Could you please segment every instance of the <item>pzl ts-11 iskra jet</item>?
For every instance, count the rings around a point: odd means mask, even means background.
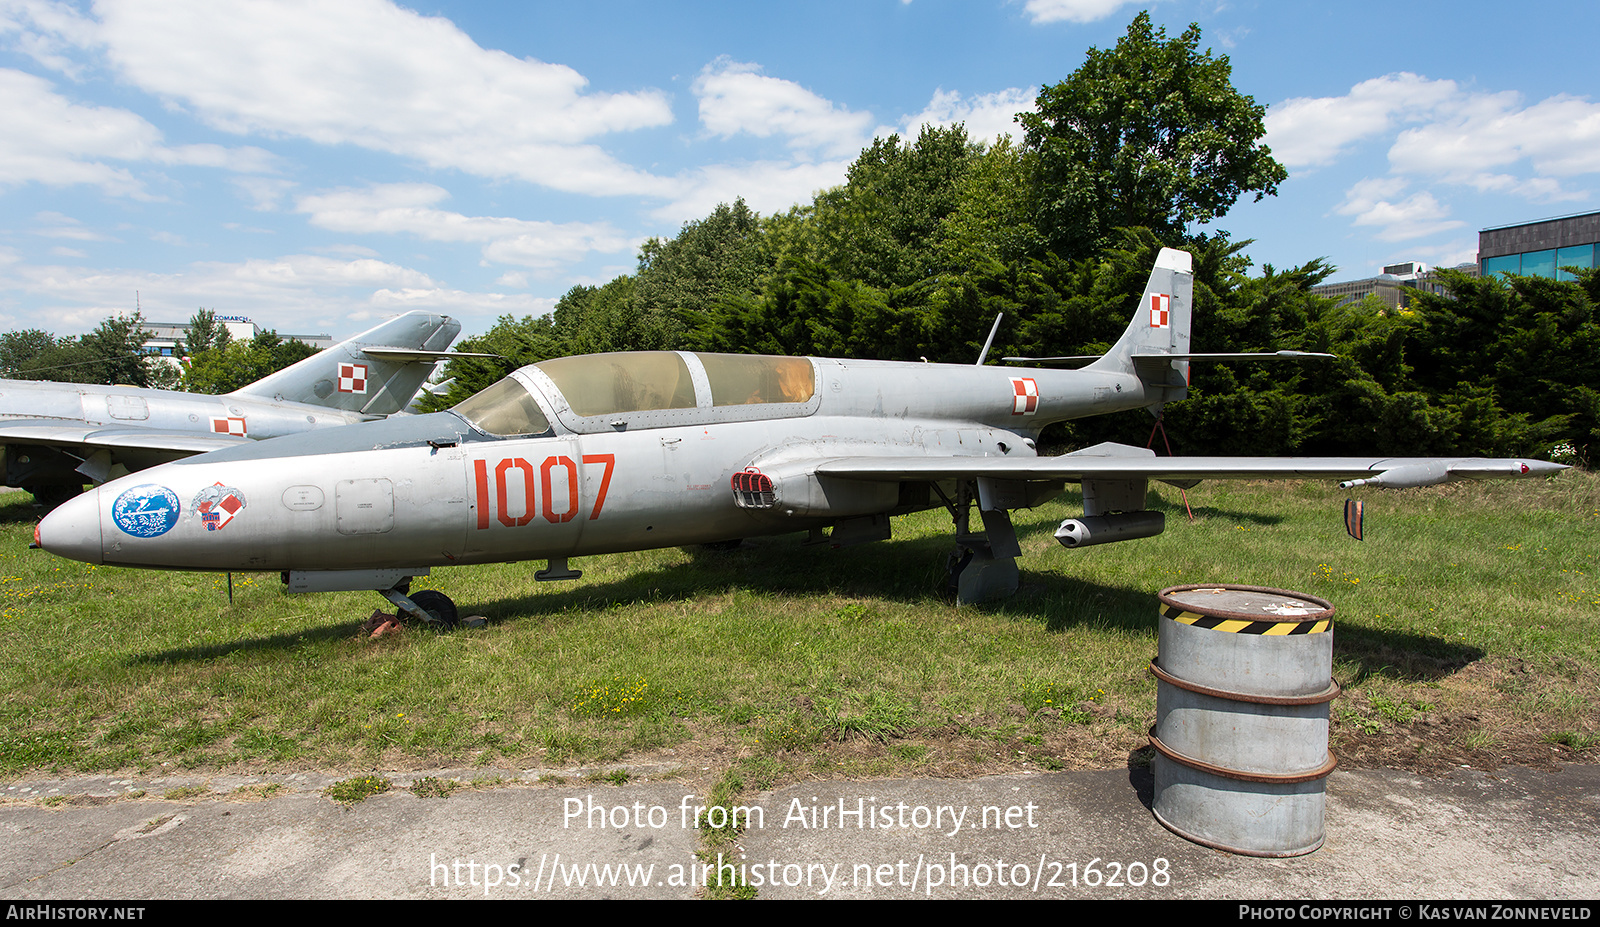
[[[1145,510],[1148,481],[1325,477],[1381,486],[1417,486],[1450,481],[1553,473],[1559,465],[1520,459],[1160,457],[1145,449],[1107,443],[1053,458],[1036,455],[1036,437],[1052,421],[1162,405],[1185,397],[1190,361],[1220,357],[1188,353],[1193,279],[1189,254],[1163,249],[1130,325],[1110,351],[1081,370],[667,352],[622,353],[563,358],[526,366],[448,411],[283,438],[193,457],[111,482],[60,507],[38,525],[36,542],[55,554],[92,563],[177,570],[281,571],[290,591],[374,589],[413,617],[449,624],[456,618],[453,602],[433,589],[408,596],[409,581],[436,566],[547,559],[539,580],[577,578],[569,557],[810,530],[837,545],[887,538],[894,514],[945,506],[954,516],[957,548],[949,578],[961,602],[1014,592],[1020,551],[1008,510],[1038,505],[1070,481],[1082,483],[1084,514],[1063,522],[1055,535],[1068,548],[1151,536],[1163,531],[1163,514]]]

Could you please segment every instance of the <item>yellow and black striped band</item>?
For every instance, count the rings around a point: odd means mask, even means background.
[[[1206,629],[1213,629],[1227,632],[1276,636],[1322,633],[1331,630],[1332,618],[1298,621],[1257,621],[1245,619],[1227,618],[1203,615],[1168,606],[1161,611],[1162,616],[1180,623]]]

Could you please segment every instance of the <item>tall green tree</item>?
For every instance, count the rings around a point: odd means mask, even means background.
[[[746,297],[756,292],[760,278],[771,269],[772,260],[763,247],[761,219],[740,197],[731,205],[719,204],[707,218],[685,224],[678,235],[669,240],[650,238],[642,245],[632,298],[641,316],[658,316],[652,324],[668,328],[663,335],[675,336],[676,319],[702,311],[720,299]]]
[[[1230,60],[1200,51],[1201,29],[1193,24],[1177,39],[1168,39],[1164,28],[1153,29],[1148,12],[1139,14],[1113,50],[1091,49],[1084,64],[1063,82],[1043,87],[1034,112],[1019,114],[1027,148],[1036,154],[1037,224],[1047,248],[1074,258],[1097,251],[1117,227],[1146,227],[1169,245],[1186,240],[1190,224],[1209,222],[1225,214],[1242,194],[1254,193],[1257,199],[1274,193],[1288,174],[1259,140],[1264,136],[1264,108],[1232,87]]]
[[[192,356],[206,351],[224,348],[231,341],[231,334],[225,324],[218,321],[214,311],[201,308],[191,317],[190,326],[185,335],[183,347],[185,355]]]
[[[811,221],[815,229],[816,253],[809,257],[825,264],[833,274],[877,288],[904,287],[942,272],[939,247],[945,220],[961,206],[965,178],[982,157],[982,147],[970,142],[963,126],[946,127],[924,126],[915,141],[903,141],[898,135],[876,139],[850,166],[845,184],[817,196]]]
[[[56,346],[56,340],[53,334],[40,329],[28,329],[17,331],[11,331],[0,334],[0,376],[15,379],[34,379],[28,373],[39,364],[39,358],[51,352]]]

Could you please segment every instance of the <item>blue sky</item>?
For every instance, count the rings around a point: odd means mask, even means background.
[[[1213,226],[1256,241],[1246,253],[1280,268],[1325,256],[1349,279],[1410,258],[1444,266],[1473,260],[1479,228],[1600,208],[1600,106],[1593,43],[1600,30],[1600,4],[1218,0],[850,0],[846,2],[439,2],[408,8],[383,0],[101,0],[0,0],[0,328],[80,333],[138,302],[148,320],[183,321],[201,306],[285,332],[348,335],[412,307],[444,311],[481,333],[500,315],[544,314],[567,289],[632,271],[639,245],[740,196],[767,215],[842,181],[846,166],[874,136],[962,120],[975,138],[1016,130],[1011,116],[1079,66],[1088,47],[1111,48],[1142,8],[1173,37],[1198,22],[1205,46],[1232,60],[1235,86],[1268,107],[1268,144],[1291,173],[1275,198],[1241,203]]]

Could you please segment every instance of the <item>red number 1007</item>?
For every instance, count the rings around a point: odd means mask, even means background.
[[[546,458],[537,468],[527,460],[519,457],[502,459],[493,468],[495,489],[491,503],[489,464],[485,459],[473,460],[477,506],[477,529],[489,529],[492,513],[505,527],[518,527],[532,522],[537,511],[551,524],[567,523],[577,515],[579,507],[578,464],[566,455],[555,455]],[[602,465],[604,469],[589,520],[597,519],[601,513],[615,465],[615,454],[582,456],[583,465]],[[511,471],[520,471],[523,503],[521,513],[510,511],[509,490],[520,479]],[[554,471],[564,470],[566,487],[565,499],[558,500],[553,489]]]

